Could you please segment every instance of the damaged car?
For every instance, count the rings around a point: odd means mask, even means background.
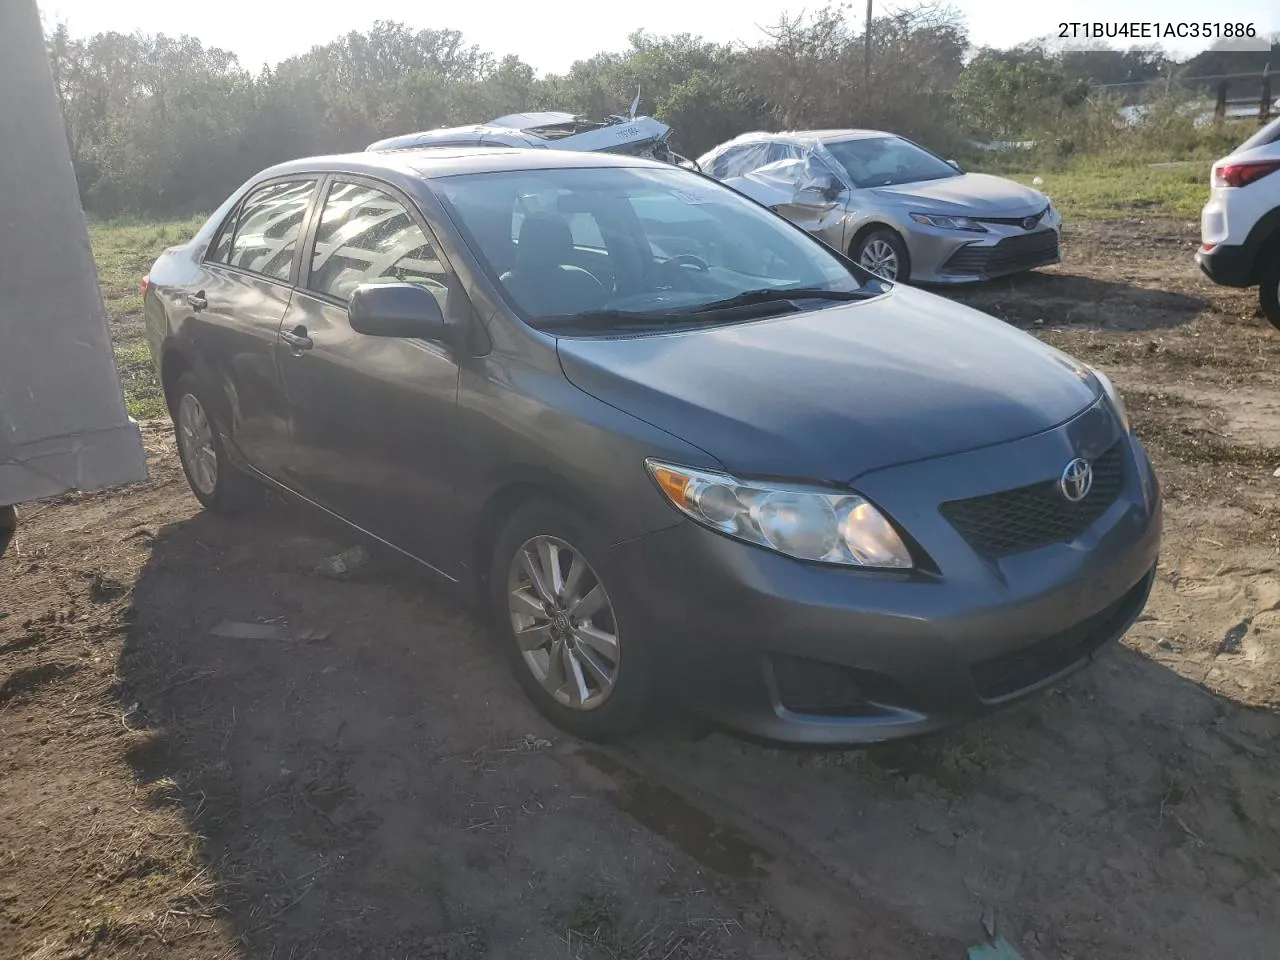
[[[945,160],[901,136],[874,130],[830,130],[801,132],[744,134],[699,157],[699,169],[788,219],[875,274],[889,280],[935,284],[972,282],[1018,273],[1061,261],[1061,217],[1045,194],[1002,177],[964,172],[955,161]]]
[[[485,123],[424,131],[391,137],[371,144],[365,151],[390,151],[441,146],[499,146],[523,148],[540,148],[630,155],[686,167],[697,167],[693,161],[674,152],[669,145],[672,128],[650,116],[635,116],[637,103],[633,103],[631,116],[612,115],[600,122],[567,112],[536,112],[507,115]]]

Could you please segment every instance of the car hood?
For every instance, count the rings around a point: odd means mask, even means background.
[[[897,286],[879,298],[767,319],[666,334],[603,339],[561,338],[557,347],[566,377],[581,390],[705,450],[734,474],[846,482],[870,470],[1014,440],[1050,429],[1085,409],[1100,396],[1089,369],[1054,349],[996,319],[922,291]]]
[[[1016,217],[1038,213],[1048,204],[1048,199],[1039,191],[1004,178],[983,174],[970,173],[943,179],[871,188],[871,192],[885,199],[918,206],[921,212],[974,216]]]

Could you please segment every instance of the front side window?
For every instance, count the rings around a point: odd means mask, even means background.
[[[794,145],[779,141],[775,141],[771,145],[765,162],[769,164],[784,160],[796,159],[801,156],[801,152],[799,148]]]
[[[883,136],[824,143],[825,151],[839,163],[855,186],[862,188],[892,185],[947,178],[961,175],[957,169],[919,146],[898,137]]]
[[[230,265],[282,281],[289,280],[294,254],[316,181],[306,180],[270,184],[251,193],[241,208],[226,262]]]
[[[459,231],[516,312],[531,322],[597,317],[602,325],[633,314],[692,313],[734,297],[796,290],[844,295],[862,291],[864,279],[819,242],[734,191],[706,178],[677,168],[603,167],[490,172],[441,178],[433,184]],[[608,258],[593,258],[580,226],[584,219],[595,224],[607,248]],[[518,229],[507,229],[520,200],[532,196],[541,198],[536,210],[527,205]],[[822,306],[821,297],[803,300],[812,310]]]
[[[403,203],[389,194],[364,183],[333,181],[326,198],[312,253],[309,288],[346,302],[357,287],[365,283],[407,282],[427,286],[445,307],[447,273],[434,245],[416,223]]]
[[[768,163],[772,143],[762,142],[732,148],[724,154],[716,162],[713,175],[718,179],[728,179],[743,176]]]

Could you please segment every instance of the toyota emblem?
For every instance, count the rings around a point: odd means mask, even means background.
[[[1083,458],[1076,458],[1067,464],[1059,480],[1059,487],[1064,498],[1071,503],[1077,503],[1083,500],[1089,493],[1092,485],[1093,475],[1091,464]]]
[[[1034,217],[1027,217],[1022,221],[1022,225],[1026,230],[1030,230],[1034,228],[1038,222],[1038,218]]]

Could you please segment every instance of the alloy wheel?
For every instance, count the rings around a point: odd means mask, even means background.
[[[882,239],[874,238],[864,245],[859,258],[859,264],[875,275],[890,281],[895,280],[899,268],[898,257],[891,244]]]
[[[526,541],[514,555],[508,579],[508,610],[512,630],[526,665],[544,689],[560,704],[580,711],[594,710],[606,701],[617,683],[620,659],[618,631],[613,607],[603,583],[585,558],[567,542],[551,536],[537,536]]]
[[[182,396],[179,404],[177,421],[179,446],[183,462],[187,469],[192,483],[199,492],[206,496],[212,496],[217,485],[218,475],[217,456],[213,446],[212,425],[198,398],[188,392]]]

